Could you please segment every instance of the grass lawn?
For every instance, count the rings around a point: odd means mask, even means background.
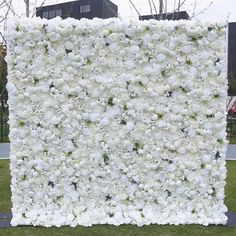
[[[206,227],[197,225],[175,226],[166,226],[152,225],[148,226],[140,227],[129,225],[116,226],[100,225],[90,227],[80,227],[72,228],[68,227],[56,228],[30,227],[19,227],[7,229],[0,229],[0,236],[60,236],[64,235],[69,236],[115,236],[113,235],[122,236],[184,236],[206,236],[210,235],[219,236],[236,236],[236,228],[229,228],[222,226],[212,226]],[[10,188],[9,160],[0,160],[0,212],[10,212],[11,206],[10,195],[11,197]],[[228,173],[227,177],[226,196],[226,204],[230,210],[236,212],[236,161],[227,161],[227,165]]]

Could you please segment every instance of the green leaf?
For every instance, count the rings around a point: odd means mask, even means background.
[[[21,121],[18,123],[19,127],[24,127],[26,123],[23,121]]]
[[[166,77],[167,75],[165,70],[163,69],[161,72],[162,77]]]
[[[25,174],[22,178],[22,180],[26,180],[27,178],[27,176]]]
[[[140,81],[138,82],[139,86],[144,87],[145,87],[143,83]]]
[[[206,166],[206,164],[202,163],[201,166],[201,167],[203,170]]]
[[[200,35],[198,36],[193,36],[191,39],[191,41],[195,42],[196,41],[203,38],[204,37]]]
[[[48,153],[48,149],[47,151],[46,149],[42,152],[47,155]]]
[[[172,93],[174,92],[171,91],[167,91],[166,94],[167,97],[172,97]]]
[[[212,196],[216,196],[216,190],[214,186],[212,189],[213,192],[211,194]]]
[[[208,27],[208,31],[210,32],[210,31],[214,30],[214,27]]]
[[[91,120],[86,120],[86,125],[89,126],[93,123],[92,122]]]
[[[38,78],[33,78],[33,83],[36,84],[40,81],[39,80]]]
[[[194,120],[196,120],[196,116],[197,115],[193,114],[189,116],[191,117],[190,118]]]
[[[72,50],[70,50],[66,49],[65,51],[67,55],[68,54],[72,52]]]
[[[149,26],[145,26],[145,27],[144,31],[147,31],[145,32],[150,31],[150,27]]]
[[[72,151],[71,151],[67,153],[67,156],[71,156],[72,155]]]
[[[187,93],[187,91],[184,87],[180,86],[179,88],[181,89],[183,93]]]
[[[120,124],[125,125],[127,124],[125,120],[121,120]]]
[[[111,106],[115,105],[114,104],[113,101],[113,97],[109,97],[107,104]]]
[[[209,114],[211,115],[206,115],[207,118],[211,118],[215,117],[214,114]]]
[[[45,45],[44,46],[46,53],[48,53],[48,45],[47,44]]]
[[[109,158],[107,154],[103,154],[103,159],[106,165],[110,164],[109,163]]]
[[[159,119],[161,119],[165,116],[164,115],[160,113],[156,113]]]
[[[169,197],[173,194],[168,190],[165,190],[166,194],[167,192],[168,197]]]
[[[134,146],[133,151],[136,151],[138,154],[138,150],[143,149],[144,145],[140,143],[139,144],[138,142],[134,144],[135,148]]]
[[[114,217],[114,213],[109,213],[109,217]]]
[[[185,62],[187,65],[192,65],[192,61],[190,59],[186,59]]]
[[[223,139],[217,139],[217,142],[221,144],[225,143],[224,142]]]
[[[110,197],[109,194],[105,197],[105,201],[108,201],[112,199],[111,195]]]
[[[54,186],[54,183],[51,181],[49,181],[48,184],[49,187],[50,185],[53,189]]]
[[[215,155],[215,159],[218,160],[221,156],[219,151],[217,151]]]
[[[86,63],[87,65],[91,65],[92,64],[92,60],[88,58]]]

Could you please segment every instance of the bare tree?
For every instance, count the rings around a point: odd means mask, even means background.
[[[151,0],[148,0],[150,11],[151,14],[154,19],[155,19],[155,15],[154,17],[153,13]]]
[[[210,7],[212,6],[213,2],[212,1],[210,2],[209,3],[206,7],[197,12],[196,13],[197,0],[195,1],[194,10],[191,17],[192,18],[202,14]]]
[[[129,0],[130,3],[135,10],[139,17],[141,18],[141,14],[140,13],[137,9],[136,5],[134,4],[132,0]]]
[[[30,5],[29,7],[30,1],[28,0],[24,0],[26,9],[26,17],[29,17],[30,11],[29,9]]]
[[[154,0],[150,0],[152,1],[153,8],[154,6],[155,14],[157,14],[157,8],[155,3]],[[168,0],[166,0],[166,1],[167,1]]]
[[[159,0],[159,14],[163,14],[163,0]]]

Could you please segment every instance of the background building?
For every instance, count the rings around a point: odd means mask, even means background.
[[[73,18],[77,19],[86,18],[91,19],[96,17],[100,18],[104,18],[117,17],[118,15],[118,8],[115,4],[108,0],[78,0],[80,1],[75,1],[57,4],[45,6],[36,9],[36,15],[42,18],[50,19],[59,16],[63,19],[70,17]]]
[[[152,19],[161,20],[179,20],[183,19],[185,20],[189,20],[190,18],[187,12],[185,11],[177,11],[179,12],[167,13],[151,15],[147,15],[139,16],[139,20],[148,20]]]

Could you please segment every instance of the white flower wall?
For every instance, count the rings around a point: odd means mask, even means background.
[[[8,48],[8,84],[10,115],[10,126],[13,217],[11,225],[37,225],[48,226],[107,224],[135,224],[139,226],[150,224],[225,224],[227,220],[225,213],[227,209],[224,204],[226,133],[226,109],[227,83],[225,71],[225,25],[221,23],[209,23],[185,21],[152,21],[123,22],[117,19],[103,20],[62,20],[58,18],[49,21],[36,18],[9,21],[7,38]]]

